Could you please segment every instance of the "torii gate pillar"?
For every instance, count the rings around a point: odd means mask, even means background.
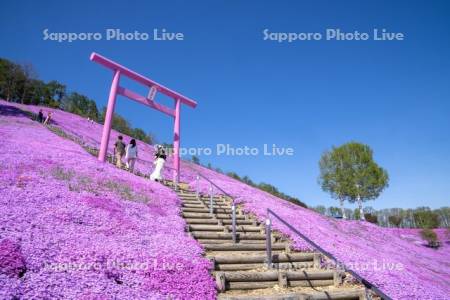
[[[120,77],[120,71],[116,70],[114,73],[109,95],[107,107],[105,115],[105,119],[103,128],[100,148],[98,158],[101,162],[105,162],[107,154],[107,150],[109,142],[110,137],[110,133],[112,126],[112,121],[115,108],[115,104],[117,95],[117,90],[119,85]]]
[[[181,101],[182,100],[178,99],[175,102],[175,109],[174,130],[174,140],[173,144],[174,154],[173,158],[174,160],[174,177],[173,181],[177,183],[179,182],[180,158],[179,152],[180,144],[180,117]]]

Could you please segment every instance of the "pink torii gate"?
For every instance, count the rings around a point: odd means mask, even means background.
[[[100,64],[107,68],[111,69],[114,73],[110,90],[107,108],[103,130],[98,160],[104,162],[106,158],[112,123],[112,119],[115,107],[116,97],[118,94],[162,112],[174,118],[174,158],[173,162],[174,174],[174,183],[178,183],[180,174],[180,158],[179,154],[180,140],[180,115],[181,103],[185,104],[193,108],[197,105],[196,101],[188,98],[164,86],[121,65],[94,52],[90,55],[90,60]],[[142,96],[119,85],[120,77],[123,75],[141,84],[150,88],[147,97]],[[174,109],[159,104],[154,101],[158,91],[174,99]]]

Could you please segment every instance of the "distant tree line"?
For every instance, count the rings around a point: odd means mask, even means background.
[[[233,172],[229,172],[225,173],[219,168],[213,168],[211,164],[209,163],[205,166],[210,169],[214,169],[215,171],[226,175],[253,187],[257,188],[270,194],[287,201],[305,208],[308,208],[306,204],[297,198],[293,197],[281,192],[274,186],[270,184],[266,183],[260,183],[258,184],[254,182],[247,176],[240,177],[237,173]],[[201,165],[199,157],[192,156],[192,162],[196,164]]]
[[[384,227],[413,228],[431,229],[436,228],[446,228],[450,227],[450,207],[443,207],[436,209],[431,209],[428,207],[420,207],[413,209],[392,208],[377,210],[369,206],[368,206],[363,209],[367,221],[372,222]],[[330,208],[320,205],[312,208],[316,211],[326,216],[341,218],[341,208],[332,206]],[[359,213],[359,209],[352,210],[352,209],[345,208],[345,213],[348,219],[352,219],[356,220],[360,219]]]
[[[73,113],[97,122],[103,122],[106,109],[99,111],[94,100],[76,92],[67,92],[66,85],[54,80],[47,82],[40,80],[31,64],[17,64],[6,59],[0,58],[0,98],[8,101],[31,105],[38,105],[61,109],[65,111]],[[139,128],[133,128],[127,120],[118,114],[114,114],[112,125],[113,129],[130,136],[150,144],[154,144],[154,137],[150,134]]]
[[[420,236],[427,242],[427,246],[433,248],[440,248],[442,241],[440,241],[436,233],[433,229],[440,228],[447,228],[447,236],[450,236],[450,207],[443,207],[433,210],[428,207],[420,207],[413,209],[409,209],[395,208],[376,210],[371,207],[365,207],[364,210],[365,217],[368,222],[374,223],[384,227],[403,228],[416,228],[420,229]],[[341,218],[341,208],[335,207],[316,206],[313,209],[318,212],[327,216]],[[348,219],[360,220],[359,209],[352,210],[347,208],[344,208]]]

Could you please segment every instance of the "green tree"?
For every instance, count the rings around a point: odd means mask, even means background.
[[[342,214],[343,210],[338,207],[331,206],[328,208],[329,214],[329,215],[336,218],[337,217],[342,216]]]
[[[373,153],[369,146],[355,142],[351,142],[338,147],[334,147],[331,151],[324,152],[319,162],[320,172],[319,182],[323,190],[330,193],[332,197],[339,200],[341,204],[341,209],[344,215],[345,213],[343,206],[344,201],[347,200],[352,203],[357,202],[359,209],[359,217],[364,220],[364,216],[362,204],[364,201],[376,199],[388,185],[388,175],[386,171],[377,165],[373,158]]]
[[[355,217],[354,218],[354,213],[352,209],[346,208],[344,209],[345,213],[345,216],[349,219],[354,219]]]
[[[275,194],[273,195],[279,194],[279,193],[278,189],[274,186],[270,184],[264,183],[263,182],[258,185],[258,188],[271,194]]]
[[[132,136],[137,139],[142,141],[148,144],[154,144],[154,139],[152,135],[150,134],[146,134],[145,131],[139,128],[135,128],[133,129],[132,130]]]
[[[40,80],[36,79],[30,79],[28,83],[28,87],[27,91],[24,95],[23,101],[25,105],[26,104],[39,105],[44,104],[44,99],[46,94],[45,89],[45,83]]]
[[[319,213],[323,215],[325,215],[326,211],[326,207],[322,205],[319,205],[315,207],[312,209]]]
[[[200,165],[200,160],[197,156],[193,155],[192,158],[192,162],[195,164]]]
[[[228,172],[227,175],[228,176],[237,180],[242,181],[242,180],[238,174],[234,172]]]
[[[319,179],[319,183],[324,191],[329,193],[335,199],[339,200],[341,211],[342,216],[345,220],[347,217],[345,212],[344,203],[346,199],[346,193],[348,189],[348,179],[350,179],[346,177],[346,161],[345,152],[340,148],[333,148],[332,151],[326,151],[322,156],[319,162],[320,174]]]
[[[99,117],[99,113],[98,112],[97,107],[94,101],[83,95],[82,95],[75,92],[63,97],[62,100],[58,100],[61,101],[61,106],[65,111],[73,113],[88,118],[98,121]],[[56,89],[56,84],[55,86],[50,89]],[[56,93],[55,90],[51,93]],[[56,102],[57,100],[53,100]]]
[[[7,101],[18,101],[21,95],[20,91],[23,90],[23,84],[25,81],[25,75],[21,66],[10,61],[5,59],[0,59],[0,96]]]
[[[18,85],[18,89],[17,94],[20,95],[20,100],[22,104],[29,104],[31,101],[33,96],[34,86],[38,81],[41,85],[43,82],[39,80],[37,80],[37,74],[34,69],[33,65],[29,63],[28,63],[21,65],[21,68],[23,76],[21,76],[20,84]]]
[[[440,223],[440,227],[450,227],[450,207],[442,207],[433,211],[439,216]]]
[[[369,213],[365,213],[364,216],[367,221],[374,224],[378,224],[378,216],[374,214]]]
[[[118,114],[114,114],[113,116],[112,123],[112,128],[126,135],[131,136],[132,134],[132,129],[129,122],[125,118]]]
[[[403,217],[400,215],[392,215],[388,217],[389,223],[390,223],[396,227],[399,227],[403,220]]]
[[[439,227],[439,217],[438,215],[427,208],[420,208],[413,214],[416,223],[419,228],[430,229],[436,228]]]
[[[123,134],[130,136],[132,136],[133,132],[133,130],[128,120],[116,113],[113,114],[112,123],[112,128],[117,131]],[[106,107],[103,107],[102,112],[100,116],[100,122],[104,122],[106,113]]]
[[[39,103],[48,106],[58,108],[61,106],[61,103],[66,94],[66,86],[54,80],[53,80],[45,84],[45,83],[42,82],[42,96],[43,96],[40,102],[42,103]]]
[[[422,229],[420,232],[421,237],[428,242],[428,246],[434,248],[438,248],[439,246],[439,241],[437,235],[433,230],[429,228],[424,228],[426,229]]]
[[[249,178],[251,177],[245,176],[243,178],[242,176],[242,181],[247,184],[251,186],[255,186],[255,183]]]
[[[355,208],[354,211],[354,219],[356,220],[361,219],[361,211],[357,208]]]

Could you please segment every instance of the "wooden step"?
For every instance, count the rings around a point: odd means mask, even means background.
[[[193,206],[200,206],[205,207],[205,206],[209,208],[209,206],[210,202],[208,201],[183,201],[182,203],[184,207]],[[214,202],[213,205],[213,207],[227,208],[231,209],[231,205],[224,203],[218,203]]]
[[[231,221],[232,217],[232,214],[227,214],[217,213],[216,216],[216,218],[221,219],[230,219]],[[245,218],[245,216],[244,215],[236,214],[236,219],[239,219],[244,220]]]
[[[183,200],[208,200],[208,201],[210,200],[210,196],[204,196],[197,198],[195,194],[194,195],[190,195],[182,194],[183,195],[178,195],[179,198]],[[226,201],[221,197],[219,197],[213,196],[213,200],[222,201]]]
[[[261,226],[249,226],[237,225],[236,228],[237,231],[246,232],[260,232],[265,231],[265,228]],[[230,225],[226,225],[225,228],[231,232],[232,230],[232,226]]]
[[[276,281],[279,279],[280,271],[267,271],[257,272],[239,271],[234,272],[221,272],[217,273],[224,276],[226,281],[233,282],[251,282],[272,281]],[[281,272],[286,276],[287,280],[299,281],[302,280],[334,280],[336,272],[332,271],[324,270],[304,270],[302,271],[291,271]]]
[[[185,218],[194,219],[213,219],[214,215],[212,215],[208,213],[198,213],[182,212],[182,216]]]
[[[197,198],[197,196],[194,192],[194,194],[181,193],[177,193],[178,197],[183,199],[210,199],[210,195],[201,195]],[[224,201],[231,200],[231,199],[223,197],[219,195],[213,195],[213,199],[216,200],[220,200]]]
[[[210,199],[203,199],[199,200],[195,199],[181,199],[182,201],[182,203],[197,204],[195,203],[208,204],[210,203]],[[224,205],[231,206],[231,203],[226,202],[221,200],[213,200],[213,204]]]
[[[248,225],[257,226],[258,224],[255,220],[247,219],[248,220],[242,219],[237,219],[236,221],[236,225]],[[232,224],[232,220],[224,219],[222,219],[221,222],[225,225],[230,225]]]
[[[191,218],[186,218],[185,221],[189,224],[202,224],[206,225],[215,224],[219,224],[219,222],[221,222],[225,225],[229,225],[233,222],[231,220],[221,219],[222,220],[214,219],[210,219],[212,218],[207,219]],[[248,220],[243,220],[239,219],[235,221],[237,225],[253,225],[254,223],[254,221]]]
[[[183,202],[199,202],[208,203],[210,202],[210,198],[193,198],[179,197],[182,201]],[[223,199],[217,198],[213,198],[213,203],[227,204],[231,204],[231,201],[227,201]]]
[[[232,219],[232,215],[230,214],[219,214],[221,213],[210,215],[212,214],[207,213],[189,212],[182,212],[182,216],[186,218],[202,218],[209,219],[214,217],[217,219],[226,219],[230,220]],[[245,218],[245,216],[236,214],[236,220],[244,220]]]
[[[198,194],[194,191],[190,192],[183,191],[177,192],[178,195],[183,196],[192,197],[196,197],[197,195]],[[199,193],[199,196],[204,197],[208,197],[211,195],[209,194]],[[217,194],[213,194],[213,197],[215,197],[219,198],[224,197],[224,196]]]
[[[194,231],[190,232],[194,238],[199,239],[220,239],[231,240],[232,238],[232,233],[216,232]],[[266,236],[265,234],[249,233],[237,233],[237,239],[240,240],[265,240]]]
[[[305,294],[304,300],[366,300],[365,291],[364,289],[349,289],[347,290],[340,290],[326,291],[316,292]]]
[[[219,239],[197,239],[197,241],[204,245],[209,244],[227,244],[231,242],[229,240]],[[242,240],[238,242],[240,243],[247,244],[264,244],[265,246],[265,241],[263,240]]]
[[[185,212],[195,212],[204,213],[208,213],[211,211],[207,208],[198,208],[182,207],[182,211]],[[231,214],[232,212],[232,210],[231,209],[217,208],[213,207],[213,213],[218,213]]]
[[[219,264],[229,264],[252,263],[265,263],[267,256],[265,255],[240,255],[242,256],[234,255],[225,255],[221,256],[215,256],[215,262]],[[299,262],[313,262],[315,258],[319,257],[321,255],[317,253],[293,253],[287,254],[287,253],[272,255],[272,263]],[[284,249],[286,244],[274,244],[272,248],[281,250]],[[264,247],[265,250],[265,244]]]
[[[272,288],[279,285],[279,281],[266,281],[262,282],[226,282],[226,290],[248,290],[257,289]],[[317,287],[334,286],[334,280],[300,280],[298,281],[288,281],[287,287],[308,287],[313,288]]]
[[[192,231],[209,231],[218,232],[222,232],[226,229],[225,228],[224,226],[214,225],[189,225],[189,230]]]
[[[183,202],[182,207],[191,208],[208,208],[209,210],[209,205],[206,205],[202,203],[184,203]],[[213,208],[230,208],[229,206],[221,205],[213,205]]]
[[[235,243],[237,244],[231,243],[226,243],[222,244],[203,244],[205,250],[212,251],[265,251],[266,249],[265,243]],[[287,244],[283,243],[276,243],[272,244],[272,250],[285,250]]]
[[[230,225],[223,226],[217,225],[189,225],[189,230],[192,231],[207,231],[220,232],[224,232],[226,229],[227,233],[232,231],[232,226]],[[265,229],[263,227],[255,226],[244,226],[240,225],[242,226],[236,226],[236,231],[239,232],[260,232]]]
[[[263,269],[267,267],[267,264],[263,263],[243,263],[239,264],[215,264],[215,271],[235,271],[252,270]],[[273,264],[273,268],[279,270],[297,270],[314,268],[314,261],[308,261],[306,262],[293,262],[277,263]]]
[[[231,206],[229,205],[218,204],[214,203],[213,206],[213,208],[219,208],[230,209],[231,211]],[[210,206],[209,203],[204,203],[203,206],[204,207],[209,209]]]
[[[275,294],[253,296],[245,294],[243,295],[237,295],[219,294],[218,297],[219,300],[281,300],[366,300],[364,289],[345,288],[347,289],[339,290],[336,289],[332,290],[318,291],[306,292],[302,292]]]

